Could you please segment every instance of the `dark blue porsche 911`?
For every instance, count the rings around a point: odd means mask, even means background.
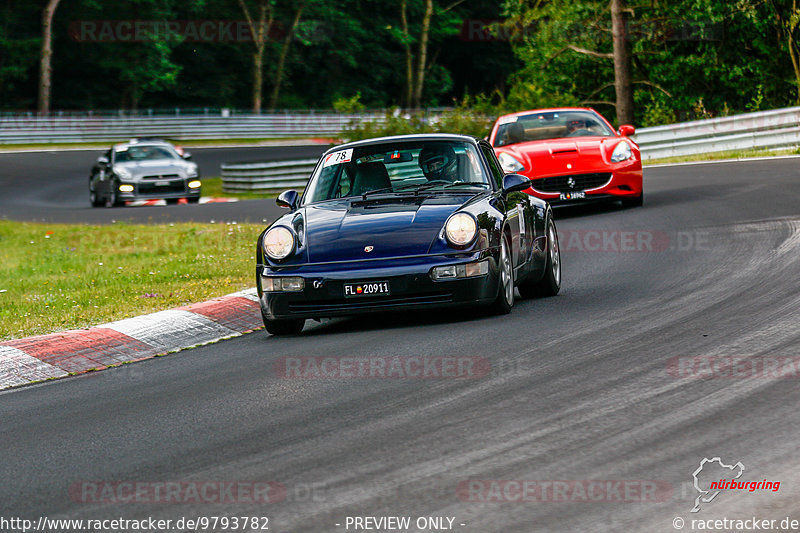
[[[265,327],[270,334],[300,333],[306,320],[370,312],[471,304],[488,306],[495,314],[509,313],[514,303],[515,286],[523,297],[557,295],[561,282],[561,263],[555,224],[548,203],[521,192],[531,186],[528,178],[515,174],[506,175],[487,141],[460,135],[429,134],[390,137],[349,143],[328,150],[320,159],[301,198],[294,190],[280,194],[277,204],[290,210],[259,235],[257,247],[257,286]]]

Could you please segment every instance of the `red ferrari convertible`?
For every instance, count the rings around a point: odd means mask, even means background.
[[[595,200],[620,200],[625,206],[641,206],[643,202],[643,174],[639,147],[629,137],[636,131],[632,125],[622,125],[618,132],[596,111],[586,108],[564,108],[525,111],[502,116],[495,122],[489,139],[506,173],[518,173],[530,178],[534,185],[525,192],[554,204],[575,204]]]

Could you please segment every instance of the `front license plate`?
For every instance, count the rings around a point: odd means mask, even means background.
[[[577,191],[579,192],[560,193],[559,200],[568,200],[585,199],[586,195],[584,191]]]
[[[344,284],[344,297],[359,297],[385,295],[390,294],[389,284],[388,281],[379,281],[377,282],[353,283],[348,283]]]
[[[170,182],[169,181],[161,180],[162,181],[157,181],[155,182],[155,186],[169,186],[170,184]]]

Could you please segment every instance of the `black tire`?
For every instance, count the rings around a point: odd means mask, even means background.
[[[90,186],[89,191],[89,199],[91,207],[100,207],[104,205],[103,201],[99,198],[95,190]]]
[[[501,244],[500,260],[498,264],[498,276],[499,278],[497,298],[490,308],[492,314],[502,315],[510,313],[514,303],[514,271],[512,262],[511,249],[508,237],[504,232],[502,237]]]
[[[119,202],[117,198],[116,193],[117,185],[113,183],[109,192],[104,204],[106,208],[111,208],[119,205]]]
[[[167,205],[177,205],[178,203],[178,199],[173,198],[171,199],[167,199],[165,200]]]
[[[557,294],[560,290],[561,282],[561,259],[557,230],[554,222],[551,217],[548,222],[547,231],[547,255],[545,267],[545,272],[541,279],[535,282],[527,281],[519,285],[519,291],[523,298],[533,298],[553,296]]]
[[[295,335],[300,333],[304,327],[305,321],[304,319],[295,319],[275,320],[266,318],[262,312],[262,317],[266,331],[272,335]]]
[[[643,193],[637,197],[629,198],[625,198],[621,200],[623,207],[627,207],[631,208],[634,207],[639,207],[643,206]]]
[[[199,202],[200,197],[199,196],[197,197],[193,197],[187,198],[188,203],[191,204],[198,204]]]

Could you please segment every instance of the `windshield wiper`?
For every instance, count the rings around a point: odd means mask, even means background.
[[[455,182],[448,185],[444,186],[444,188],[449,188],[463,186],[474,188],[476,187],[484,189],[488,188],[488,184],[482,183],[460,182]]]
[[[388,192],[392,192],[394,190],[393,187],[389,187],[385,188],[377,189],[366,191],[361,194],[355,196],[360,196],[362,197],[365,201],[368,195],[384,193]]]
[[[421,184],[410,184],[402,186],[395,190],[413,189],[412,193],[416,193],[436,187],[443,184],[449,184],[452,182],[441,180],[436,180]]]

